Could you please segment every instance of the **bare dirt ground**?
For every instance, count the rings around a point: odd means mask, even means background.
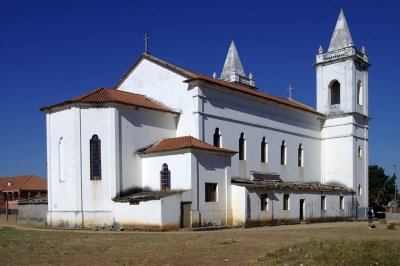
[[[0,265],[7,265],[47,265],[51,264],[64,265],[100,265],[104,264],[119,265],[242,265],[251,264],[267,253],[286,246],[312,240],[336,239],[345,240],[362,240],[366,239],[383,240],[400,240],[400,225],[397,230],[387,230],[387,225],[376,222],[377,228],[369,229],[366,222],[346,222],[288,225],[269,227],[227,229],[215,231],[184,231],[162,232],[113,231],[105,230],[96,231],[88,230],[55,229],[51,228],[17,224],[15,220],[5,221],[4,217],[0,217]]]

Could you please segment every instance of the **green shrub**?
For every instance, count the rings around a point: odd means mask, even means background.
[[[394,230],[396,229],[396,223],[390,223],[387,227],[387,229]]]
[[[327,266],[346,265],[399,265],[400,255],[400,242],[396,240],[313,240],[300,244],[292,245],[267,254],[263,257],[258,258],[258,263],[265,265],[289,265],[323,265]]]

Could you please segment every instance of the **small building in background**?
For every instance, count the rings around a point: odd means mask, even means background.
[[[19,202],[23,200],[29,200],[37,197],[41,197],[47,195],[47,180],[43,178],[33,175],[25,175],[21,176],[16,176],[0,178],[0,213],[11,212],[16,214],[19,210]]]

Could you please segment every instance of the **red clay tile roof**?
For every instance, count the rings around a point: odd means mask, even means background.
[[[188,79],[186,82],[190,82],[195,80],[199,80],[218,85],[237,91],[238,91],[255,96],[271,101],[292,107],[323,116],[323,115],[310,107],[295,101],[285,98],[283,98],[262,92],[249,87],[231,83],[221,80],[202,75],[200,75],[197,77]]]
[[[169,138],[161,140],[152,146],[141,153],[144,154],[148,154],[161,152],[178,150],[191,148],[192,149],[202,150],[227,154],[232,155],[237,152],[230,150],[217,147],[213,146],[209,144],[199,140],[191,136],[182,136],[184,137]]]
[[[33,175],[26,175],[22,176],[14,176],[10,177],[0,178],[0,191],[13,191],[30,190],[35,191],[39,190],[43,191],[43,190],[47,191],[47,180]]]
[[[172,113],[176,114],[179,113],[170,109],[146,96],[118,90],[106,88],[101,88],[64,102],[46,107],[41,108],[41,111],[50,110],[56,107],[62,106],[75,103],[89,103],[93,104],[110,103],[115,103],[128,105],[140,107],[148,109]]]
[[[305,111],[310,112],[321,116],[325,116],[310,107],[295,101],[288,99],[279,97],[266,93],[262,92],[244,85],[233,84],[228,82],[206,76],[202,74],[180,67],[164,61],[151,55],[144,53],[130,68],[127,72],[118,82],[115,88],[118,88],[121,83],[126,79],[133,70],[142,60],[144,58],[152,62],[171,70],[188,78],[186,82],[190,82],[194,80],[201,80],[213,84],[244,93],[248,94],[281,104],[299,109]]]

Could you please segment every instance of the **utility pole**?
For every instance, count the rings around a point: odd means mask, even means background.
[[[397,168],[395,164],[393,164],[393,166],[395,170],[395,177],[396,177],[394,185],[394,211],[392,212],[396,213],[397,199]]]

